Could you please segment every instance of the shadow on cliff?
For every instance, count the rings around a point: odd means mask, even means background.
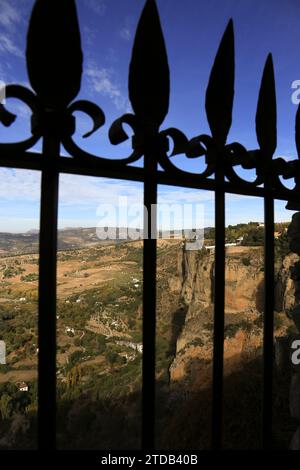
[[[256,294],[256,308],[258,312],[262,313],[264,310],[264,280],[265,279],[261,280],[257,287]]]
[[[121,389],[117,395],[113,389],[111,395],[103,399],[88,393],[80,394],[73,398],[71,393],[68,399],[59,400],[57,423],[58,448],[64,449],[93,450],[140,449],[141,425],[141,395],[140,390],[128,393]],[[193,373],[184,381],[175,382],[171,386],[161,381],[157,381],[156,447],[162,450],[174,449],[195,450],[210,449],[212,393],[211,385],[201,386],[201,376],[211,374],[211,363],[201,361],[197,365],[197,378]],[[262,396],[262,358],[258,357],[234,369],[233,368],[240,358],[235,357],[225,362],[224,393],[224,449],[260,449]],[[288,403],[289,399],[290,370],[281,373],[274,373],[274,437],[273,446],[274,450],[287,449],[297,424],[290,418]],[[22,436],[19,436],[18,448],[22,448]],[[195,361],[191,361],[190,370],[195,366]]]
[[[195,449],[206,450],[210,449],[212,398],[212,386],[201,387],[201,373],[207,376],[209,372],[212,376],[212,365],[203,361],[203,371],[198,367],[197,371],[199,376],[197,380],[198,385],[189,380],[175,382],[169,390],[161,384],[158,403],[157,447],[163,449]],[[224,411],[223,422],[224,438],[223,445],[224,449],[241,450],[249,449],[254,450],[261,448],[262,413],[262,357],[260,356],[246,363],[241,367],[235,367],[241,357],[234,357],[224,363]],[[273,428],[273,446],[274,450],[288,449],[290,440],[297,426],[294,420],[290,417],[289,408],[289,395],[290,373],[289,369],[279,374],[275,369],[274,374]]]
[[[171,328],[171,336],[169,345],[168,356],[173,357],[175,357],[176,353],[176,349],[177,341],[181,334],[183,330],[185,324],[186,316],[188,311],[188,307],[184,305],[180,307],[174,312],[172,319]]]
[[[90,400],[88,396],[62,402],[59,409],[59,440],[61,448],[82,449],[136,449],[140,448],[141,424],[141,395],[139,390],[129,394],[120,393],[117,397],[111,396],[104,400]],[[212,394],[211,385],[201,386],[201,374],[208,376],[211,372],[211,363],[202,361],[198,365],[196,378],[192,371],[196,361],[192,361],[187,366],[191,373],[189,379],[177,382],[170,385],[162,381],[157,381],[156,422],[156,448],[163,450],[178,449],[190,450],[195,449],[203,450],[210,449]],[[236,450],[251,449],[255,450],[261,448],[262,400],[262,360],[261,356],[237,366],[241,356],[224,361],[224,448]],[[274,372],[274,435],[273,446],[274,450],[288,449],[289,443],[296,426],[289,413],[289,397],[290,369],[282,373]]]

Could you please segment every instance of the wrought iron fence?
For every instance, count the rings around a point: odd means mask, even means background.
[[[227,136],[231,126],[234,91],[234,40],[233,21],[229,22],[220,44],[211,72],[207,89],[205,107],[211,135],[201,134],[189,139],[177,128],[160,129],[169,109],[169,71],[167,54],[155,0],[147,0],[137,28],[129,71],[129,96],[134,114],[125,114],[112,124],[109,131],[109,141],[116,146],[128,139],[124,124],[133,128],[132,153],[128,156],[116,159],[91,154],[81,149],[73,139],[75,128],[74,111],[84,112],[93,120],[93,128],[85,137],[99,130],[105,122],[104,112],[95,104],[84,100],[74,101],[80,89],[83,58],[76,9],[74,0],[62,0],[58,3],[48,0],[36,0],[29,25],[26,56],[29,79],[34,92],[20,85],[8,85],[6,98],[17,98],[29,106],[32,112],[31,136],[25,141],[0,145],[0,165],[6,167],[38,170],[42,173],[41,193],[39,283],[39,348],[38,387],[39,401],[38,416],[40,449],[55,450],[56,370],[56,283],[57,219],[59,175],[63,173],[106,177],[142,182],[144,186],[144,203],[149,212],[143,224],[155,230],[156,222],[151,215],[151,206],[157,202],[157,184],[212,190],[215,195],[215,276],[213,382],[212,447],[218,450],[222,445],[222,429],[225,255],[225,193],[232,193],[261,197],[264,201],[265,235],[265,266],[263,359],[264,357],[262,448],[270,448],[272,439],[272,399],[274,276],[274,198],[289,201],[287,208],[298,210],[300,193],[299,183],[300,165],[298,158],[288,162],[281,158],[273,158],[276,147],[276,102],[274,73],[271,53],[267,58],[261,82],[256,115],[256,131],[259,148],[248,151],[240,142],[227,143]],[[156,320],[156,239],[145,237],[143,248],[143,321],[142,446],[145,450],[155,447],[155,342]],[[171,160],[175,154],[205,162],[205,170],[193,173],[178,168]],[[16,117],[0,105],[0,121],[5,126],[12,125]],[[237,166],[257,172],[255,180],[250,182],[242,178],[235,170]],[[297,111],[295,132],[297,151],[300,158],[300,110]],[[295,189],[287,189],[281,178],[295,181]],[[32,147],[42,139],[42,153],[33,152]],[[72,158],[61,155],[61,146],[67,151]],[[169,152],[169,141],[173,142],[173,152]],[[142,160],[142,165],[133,165]]]

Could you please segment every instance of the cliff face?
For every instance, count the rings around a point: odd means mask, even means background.
[[[226,305],[226,313],[236,313],[255,310],[261,311],[263,299],[263,255],[261,247],[254,247],[250,249],[247,247],[231,247],[227,249],[225,265],[225,273],[226,283],[225,287]],[[201,255],[195,251],[183,252],[183,280],[182,295],[188,305],[192,308],[194,303],[199,307],[209,307],[213,302],[214,295],[213,291],[214,273],[214,253]]]
[[[279,311],[289,311],[295,304],[295,288],[294,281],[292,278],[292,273],[294,265],[299,261],[300,257],[295,253],[289,253],[284,259],[278,273],[276,278],[275,291],[275,310]]]
[[[176,355],[170,367],[170,376],[171,382],[194,376],[199,378],[193,383],[201,381],[203,386],[210,379],[207,365],[203,367],[203,362],[209,363],[212,359],[214,283],[214,253],[191,251],[182,250],[178,257],[178,276],[168,283],[179,291],[181,283],[181,296],[187,307],[187,312],[184,324],[176,344]],[[261,353],[262,337],[261,315],[263,311],[264,263],[262,247],[247,247],[237,246],[227,248],[225,267],[225,334],[224,355],[225,363],[238,367],[238,362],[250,360]],[[293,306],[295,301],[294,292],[294,283],[290,276],[293,265],[299,260],[299,256],[291,253],[285,257],[276,275],[275,296],[275,309],[280,320],[279,324],[286,322],[285,312]]]

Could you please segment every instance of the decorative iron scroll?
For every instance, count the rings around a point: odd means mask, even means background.
[[[287,209],[300,210],[300,106],[296,114],[295,135],[298,158],[292,161],[274,157],[277,144],[275,79],[271,53],[267,57],[262,76],[256,115],[256,132],[258,148],[249,150],[239,142],[227,143],[227,137],[231,127],[234,95],[235,63],[233,21],[229,21],[215,58],[206,92],[205,108],[211,135],[202,134],[189,138],[177,128],[160,129],[169,110],[170,76],[167,53],[155,0],[147,0],[137,28],[129,71],[129,97],[133,111],[118,118],[110,126],[108,138],[112,145],[118,145],[129,139],[125,126],[129,126],[133,132],[131,154],[117,159],[86,152],[75,141],[76,119],[74,112],[82,112],[91,118],[93,128],[82,137],[87,138],[101,130],[105,122],[105,114],[99,106],[86,100],[75,101],[81,87],[83,57],[75,0],[36,0],[29,25],[26,54],[28,75],[32,90],[18,85],[9,85],[6,89],[7,98],[16,98],[31,109],[31,133],[25,141],[0,144],[0,165],[41,170],[41,200],[39,262],[39,449],[55,449],[56,357],[56,299],[57,219],[59,174],[64,172],[140,181],[144,183],[144,203],[147,209],[146,227],[152,227],[151,207],[157,203],[157,185],[160,183],[214,190],[216,231],[215,270],[214,330],[212,448],[222,448],[222,405],[225,281],[225,192],[258,196],[264,197],[265,241],[264,337],[263,342],[264,371],[263,402],[263,447],[268,449],[272,432],[272,389],[274,282],[274,199],[288,200]],[[155,424],[156,238],[145,237],[143,249],[143,418],[142,447],[147,450],[155,447]],[[199,162],[198,172],[182,170],[173,162],[176,155]],[[0,104],[0,121],[5,126],[12,126],[17,117]],[[256,174],[254,181],[248,181],[238,173],[237,166]],[[43,150],[40,154],[30,151],[42,139]],[[69,153],[68,157],[59,154],[62,146]],[[288,188],[282,183],[284,179],[288,181]]]
[[[177,167],[171,159],[175,155],[205,161],[205,169],[196,173],[200,183],[214,176],[217,164],[222,164],[227,182],[246,187],[263,187],[267,175],[272,175],[272,189],[285,192],[288,200],[290,194],[300,195],[298,180],[300,149],[300,110],[296,116],[295,133],[298,159],[288,162],[281,158],[273,158],[276,147],[276,101],[274,71],[271,53],[267,58],[263,73],[257,106],[256,121],[256,132],[259,149],[247,150],[240,142],[227,143],[227,136],[231,126],[234,91],[234,38],[233,23],[230,19],[222,39],[212,68],[206,94],[206,112],[211,135],[201,134],[190,139],[180,130],[173,128],[159,131],[168,112],[170,88],[168,58],[155,0],[147,0],[137,28],[129,71],[129,97],[135,114],[125,114],[112,123],[108,136],[111,143],[117,145],[129,139],[123,124],[129,125],[133,129],[132,153],[128,156],[112,160],[101,155],[95,155],[81,149],[73,139],[76,124],[75,111],[81,111],[92,119],[93,125],[92,130],[82,137],[86,138],[100,130],[105,121],[105,114],[96,104],[86,101],[74,101],[80,89],[82,70],[82,56],[80,34],[74,0],[61,0],[58,5],[50,0],[36,0],[29,27],[27,49],[27,66],[30,83],[34,92],[17,85],[8,85],[6,98],[16,98],[28,105],[32,113],[32,135],[23,142],[0,145],[0,151],[9,155],[28,150],[42,137],[50,133],[59,134],[61,143],[69,154],[78,161],[93,161],[100,166],[112,166],[120,168],[137,162],[143,157],[150,142],[156,142],[158,172],[165,172],[180,179],[183,174],[186,178],[190,173]],[[242,178],[235,170],[236,166],[256,171],[256,178],[252,183]],[[0,120],[5,127],[12,125],[16,117],[0,106]],[[295,189],[287,189],[280,178],[296,181]],[[169,154],[169,141],[174,149]]]

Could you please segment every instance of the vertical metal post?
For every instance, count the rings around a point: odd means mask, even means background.
[[[156,257],[157,245],[156,234],[157,230],[156,223],[157,186],[156,175],[157,168],[155,148],[153,151],[149,150],[145,155],[145,167],[147,176],[144,185],[144,206],[147,211],[144,217],[144,239],[143,262],[143,368],[143,380],[142,413],[143,417],[142,428],[142,449],[149,450],[154,449],[155,445],[155,350],[156,328]]]
[[[222,150],[218,155],[216,174],[215,211],[215,269],[214,292],[214,333],[213,356],[213,377],[212,410],[212,449],[217,450],[222,447],[223,419],[223,367],[224,345],[224,319],[225,297],[225,195],[223,187],[224,177],[223,163],[221,160]]]
[[[264,247],[264,269],[265,277],[264,300],[264,325],[263,348],[263,414],[262,443],[264,449],[270,449],[272,445],[272,418],[273,410],[272,406],[273,380],[273,333],[274,311],[274,202],[269,185],[266,185],[267,192],[264,201],[265,240]]]
[[[44,167],[42,171],[41,192],[40,227],[39,266],[39,363],[38,370],[39,376],[38,399],[39,407],[38,414],[39,450],[54,450],[56,445],[56,279],[57,231],[58,191],[58,183],[59,177],[54,162],[59,154],[60,145],[57,136],[46,135],[44,139],[43,150]]]

